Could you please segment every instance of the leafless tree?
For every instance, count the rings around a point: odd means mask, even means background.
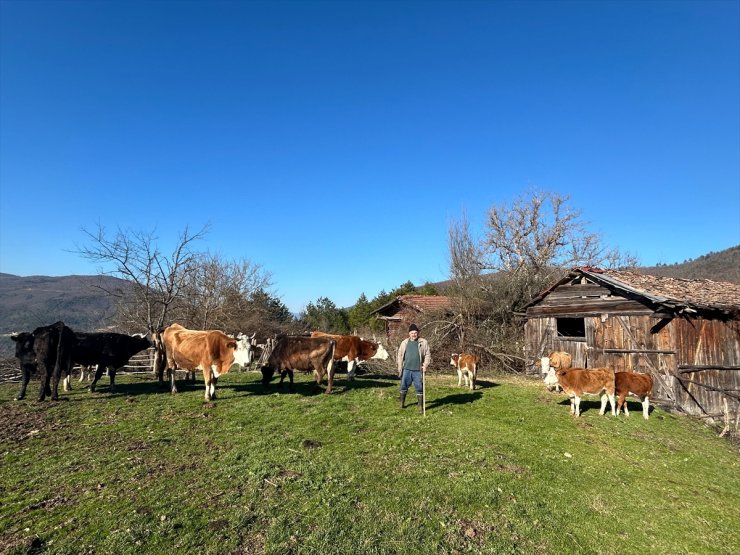
[[[239,331],[246,331],[245,323],[249,321],[250,300],[256,292],[268,289],[271,285],[271,276],[259,265],[247,260],[235,261],[225,261],[219,255],[204,254],[198,257],[195,270],[189,274],[184,290],[181,304],[184,325],[202,329],[222,329],[232,333]]]
[[[100,274],[116,276],[127,281],[131,285],[128,290],[103,290],[119,300],[119,308],[130,324],[144,326],[148,329],[157,329],[162,327],[167,319],[169,310],[182,291],[191,276],[198,268],[198,253],[192,250],[193,243],[203,238],[207,232],[207,226],[193,234],[187,226],[180,235],[169,255],[164,255],[157,244],[158,239],[153,232],[144,232],[119,229],[111,237],[99,223],[95,230],[82,229],[90,242],[77,250],[82,256],[101,265]]]
[[[193,273],[197,270],[198,255],[191,247],[207,233],[207,226],[194,233],[187,227],[183,230],[169,255],[164,255],[157,244],[158,239],[153,232],[142,232],[118,228],[112,236],[99,223],[94,230],[82,229],[89,242],[78,249],[80,255],[101,265],[99,273],[118,277],[128,282],[128,288],[114,290],[102,288],[105,292],[118,299],[118,319],[128,328],[142,326],[153,332],[162,328],[168,317],[169,312]],[[157,340],[154,370],[161,378],[165,358],[161,342]]]
[[[450,336],[454,338],[458,350],[476,348],[507,368],[515,366],[521,352],[521,323],[517,318],[517,310],[568,269],[577,266],[629,267],[637,264],[633,256],[622,254],[619,249],[606,246],[600,235],[590,232],[579,211],[570,208],[568,197],[549,192],[531,191],[517,198],[511,205],[495,205],[489,209],[484,233],[480,239],[473,238],[466,214],[450,225],[448,238],[451,284],[449,292],[455,303],[455,317],[448,322]]]

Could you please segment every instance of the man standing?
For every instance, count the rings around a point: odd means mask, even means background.
[[[418,411],[423,414],[423,396],[422,373],[426,371],[431,361],[431,354],[427,340],[419,337],[419,330],[415,324],[411,324],[408,331],[409,337],[403,340],[398,349],[397,358],[398,375],[401,379],[400,390],[400,407],[404,408],[405,400],[409,387],[413,383],[417,396]]]

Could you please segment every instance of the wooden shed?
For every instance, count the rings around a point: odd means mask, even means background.
[[[574,367],[610,367],[617,371],[647,371],[654,377],[654,397],[692,415],[731,418],[736,429],[740,405],[740,286],[731,283],[652,276],[632,272],[583,267],[573,270],[526,305],[525,341],[527,359],[533,372],[540,357],[558,349],[572,354]]]
[[[406,336],[408,327],[412,323],[417,323],[421,316],[435,312],[448,310],[451,305],[450,297],[427,295],[403,295],[397,297],[392,301],[370,313],[385,322],[385,331],[387,340],[402,338]]]

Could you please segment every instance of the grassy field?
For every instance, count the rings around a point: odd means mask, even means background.
[[[398,409],[398,380],[378,375],[361,376],[348,387],[342,375],[330,397],[316,392],[308,375],[297,375],[296,392],[263,389],[257,373],[232,373],[220,378],[216,402],[204,404],[202,383],[182,385],[177,396],[159,390],[150,375],[120,375],[117,394],[109,394],[105,377],[95,395],[78,387],[57,402],[12,401],[18,384],[0,385],[0,553],[158,553],[228,554],[235,553],[406,554],[461,553],[737,553],[740,542],[740,464],[737,447],[698,422],[656,409],[645,423],[638,402],[631,402],[632,417],[598,416],[598,399],[582,403],[583,417],[572,419],[565,396],[546,392],[540,381],[504,376],[484,376],[479,391],[456,389],[456,376],[431,376],[428,380],[428,414],[420,418],[414,406]],[[35,398],[39,382],[32,381],[28,396]]]

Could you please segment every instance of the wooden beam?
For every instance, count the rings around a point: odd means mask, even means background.
[[[603,353],[611,353],[634,354],[658,354],[675,355],[676,351],[663,350],[643,349],[624,349],[607,348],[603,349]]]
[[[731,371],[736,371],[740,370],[740,366],[733,366],[711,365],[693,365],[681,364],[677,366],[681,374],[687,373],[710,370]]]

